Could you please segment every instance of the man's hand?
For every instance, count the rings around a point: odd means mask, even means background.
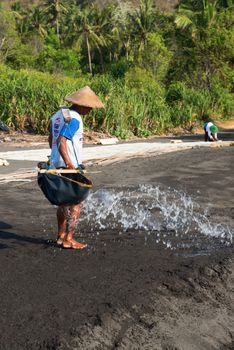
[[[75,166],[71,163],[67,163],[66,165],[67,169],[75,169]]]

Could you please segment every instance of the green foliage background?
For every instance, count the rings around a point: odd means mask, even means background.
[[[198,1],[182,0],[174,11],[163,11],[155,6],[153,0],[141,0],[139,4],[134,6],[126,1],[115,3],[100,7],[90,2],[77,5],[77,1],[55,0],[45,0],[40,5],[36,4],[22,6],[20,2],[13,3],[10,8],[0,7],[0,118],[15,129],[46,133],[48,122],[52,114],[61,106],[66,95],[86,85],[90,86],[102,99],[105,104],[105,110],[94,110],[86,119],[86,128],[105,131],[122,138],[133,135],[146,136],[160,133],[166,129],[180,126],[190,128],[201,121],[204,113],[215,119],[227,119],[233,117],[234,105],[233,93],[234,31],[233,26],[234,12],[233,1],[214,1],[210,0]]]

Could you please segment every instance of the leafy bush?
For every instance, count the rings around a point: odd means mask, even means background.
[[[108,69],[110,74],[115,78],[122,78],[124,77],[126,73],[132,65],[132,63],[131,62],[126,60],[127,59],[122,59],[118,61],[111,64]]]
[[[217,84],[217,85],[213,87],[212,91],[212,95],[214,100],[214,112],[218,113],[223,119],[228,119],[232,117],[233,117],[234,111],[234,103],[233,94],[231,93],[226,89]]]
[[[146,69],[154,75],[154,77],[157,81],[161,81],[165,78],[168,68],[168,66],[172,57],[172,53],[168,49],[165,44],[160,34],[154,33],[148,33],[146,43],[144,50],[140,51],[138,59],[139,64],[142,68]]]

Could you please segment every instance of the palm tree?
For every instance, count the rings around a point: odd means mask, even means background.
[[[85,44],[87,50],[89,69],[90,73],[93,74],[92,63],[92,50],[97,49],[99,53],[102,68],[104,71],[104,64],[103,59],[102,48],[106,46],[105,30],[109,24],[108,25],[108,20],[105,16],[103,11],[102,13],[97,6],[93,5],[92,4],[91,8],[78,9],[77,14],[73,23],[73,29],[78,37],[78,42],[81,41]]]
[[[68,11],[63,1],[64,0],[45,0],[44,6],[46,6],[46,12],[51,19],[54,24],[55,24],[57,36],[59,40],[60,38],[60,23],[62,14],[66,14]]]
[[[192,45],[188,50],[187,46],[187,53],[191,51],[193,55],[196,50],[196,57],[202,66],[202,71],[200,75],[202,76],[202,72],[205,72],[206,82],[208,88],[211,89],[211,81],[210,77],[214,69],[210,57],[209,47],[208,43],[210,32],[210,30],[213,26],[215,22],[217,14],[217,1],[213,2],[210,0],[203,0],[201,8],[194,11],[193,5],[183,5],[178,8],[175,18],[175,23],[178,29],[185,33],[189,33]],[[189,38],[189,35],[185,36],[185,40]],[[193,56],[189,61],[193,62]]]
[[[155,27],[155,9],[153,0],[141,0],[139,8],[136,9],[130,16],[131,21],[133,30],[132,31],[132,35],[135,39],[136,42],[139,43],[139,50],[143,50],[147,39],[147,34],[154,31]]]
[[[28,30],[29,30],[28,26],[27,15],[27,11],[24,9],[22,7],[20,3],[15,3],[11,5],[11,10],[15,18],[17,31],[22,35],[27,34]]]
[[[117,6],[112,12],[111,22],[112,28],[111,27],[112,36],[112,40],[111,40],[114,44],[115,48],[114,52],[114,56],[117,61],[118,58],[123,50],[128,61],[129,57],[131,40],[130,21],[130,15],[133,14],[133,5],[129,2],[125,2],[119,1]]]
[[[192,37],[203,36],[205,31],[211,27],[216,17],[217,11],[217,1],[213,2],[209,0],[203,0],[202,7],[201,11],[195,11],[191,5],[183,5],[179,7],[175,19],[175,23],[178,28],[183,30],[190,29],[191,31]]]
[[[45,37],[47,33],[46,29],[45,12],[44,10],[38,7],[33,7],[30,12],[28,17],[29,29],[31,32],[36,31],[39,35],[41,37]]]

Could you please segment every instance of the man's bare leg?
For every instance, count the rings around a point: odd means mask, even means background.
[[[66,234],[67,224],[67,215],[68,207],[62,205],[58,207],[57,212],[58,231],[57,244],[62,245],[64,239]]]
[[[64,248],[83,249],[87,247],[87,244],[83,244],[78,242],[74,239],[75,229],[79,218],[82,205],[80,204],[76,205],[74,205],[70,207],[70,213],[68,221],[68,230],[66,235],[63,241],[63,246]]]

